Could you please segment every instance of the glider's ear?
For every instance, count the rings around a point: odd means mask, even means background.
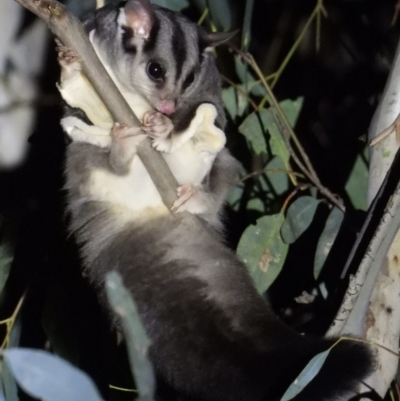
[[[149,0],[128,0],[124,8],[125,12],[126,22],[128,26],[132,29],[135,37],[146,39],[149,37],[152,28],[154,23],[154,16],[152,8]]]
[[[207,48],[213,48],[227,42],[235,36],[239,31],[240,30],[235,30],[233,31],[228,32],[224,32],[206,33],[204,36],[204,40],[207,46]]]

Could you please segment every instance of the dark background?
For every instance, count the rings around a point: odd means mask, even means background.
[[[112,334],[92,292],[80,271],[78,254],[73,238],[69,237],[66,228],[68,217],[64,214],[63,167],[65,139],[59,125],[62,112],[61,101],[55,87],[59,72],[52,41],[47,56],[46,69],[40,78],[41,95],[37,105],[38,117],[36,126],[29,140],[30,148],[28,158],[17,170],[0,172],[0,208],[1,224],[10,226],[14,237],[15,253],[11,273],[1,300],[0,320],[10,316],[22,294],[27,292],[21,319],[22,334],[20,344],[25,347],[46,348],[48,337],[65,356],[92,375],[103,392],[107,394],[106,383],[123,371],[127,382],[114,384],[130,387],[129,370],[116,356]],[[344,187],[356,158],[365,146],[368,127],[391,66],[399,35],[400,20],[392,26],[396,0],[326,0],[324,4],[330,17],[322,20],[321,48],[318,54],[315,49],[315,24],[285,70],[274,91],[279,100],[304,96],[304,105],[296,128],[296,132],[314,165],[323,184],[343,198],[348,209],[346,227],[334,248],[326,279],[337,279],[358,230],[364,219],[364,213],[353,209],[345,192]],[[293,302],[294,297],[313,288],[312,267],[316,243],[327,212],[319,211],[311,230],[291,247],[284,270],[269,292],[269,298],[277,312],[298,330],[322,334],[329,323],[336,303],[327,304],[320,300],[311,306],[300,307]],[[255,56],[265,74],[275,71],[283,60],[315,6],[315,0],[257,0],[255,4],[250,52]],[[229,214],[232,244],[236,242],[242,231],[254,218],[243,211]],[[223,73],[236,81],[231,56],[227,48],[218,59]],[[230,145],[237,158],[242,159],[241,137],[236,133],[236,124],[229,124]],[[236,26],[240,27],[245,2],[232,2],[236,15]],[[197,18],[201,15],[193,7],[186,13]],[[32,20],[32,16],[27,13],[21,32]]]

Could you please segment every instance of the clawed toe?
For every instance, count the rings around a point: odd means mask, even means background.
[[[153,139],[159,138],[166,139],[169,135],[173,129],[173,125],[171,121],[168,117],[157,111],[149,111],[145,113],[143,119],[142,130],[150,137]]]

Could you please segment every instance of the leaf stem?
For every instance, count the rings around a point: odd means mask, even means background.
[[[258,106],[257,105],[251,98],[247,92],[240,87],[241,86],[235,83],[223,74],[220,74],[221,78],[230,85],[238,92],[239,92],[246,98],[256,112],[258,110]]]
[[[341,210],[344,211],[344,206],[342,201],[338,199],[325,187],[321,183],[314,169],[308,156],[304,150],[288,121],[273,93],[271,88],[266,81],[260,69],[253,56],[249,54],[247,60],[261,80],[271,101],[271,103],[279,117],[275,119],[276,122],[288,149],[295,162],[307,177],[318,189],[322,194]],[[290,139],[292,139],[306,166],[304,166],[295,153],[290,143]]]
[[[243,182],[255,176],[260,175],[266,173],[286,173],[287,175],[291,175],[291,174],[304,179],[304,175],[300,173],[292,171],[293,170],[281,169],[276,168],[274,169],[270,169],[266,168],[261,170],[255,171],[246,175],[240,179],[240,182]]]
[[[21,308],[24,301],[25,295],[23,295],[18,302],[16,307],[14,311],[10,317],[2,322],[4,324],[6,321],[7,327],[6,335],[0,347],[0,350],[3,350],[7,345],[9,340],[9,336],[14,325],[17,316]]]

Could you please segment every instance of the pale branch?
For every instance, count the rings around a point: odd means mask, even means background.
[[[83,71],[109,111],[115,121],[130,126],[139,126],[140,122],[120,93],[98,58],[79,20],[62,5],[54,0],[15,0],[43,20],[57,37],[81,59]],[[150,141],[146,140],[141,143],[138,150],[138,155],[160,194],[165,205],[170,208],[176,198],[176,189],[178,184],[161,154],[152,149]]]
[[[400,184],[398,181],[398,169],[400,160],[400,154],[399,154],[394,165],[383,184],[377,198],[371,206],[362,229],[360,232],[351,252],[342,274],[342,278],[344,278],[350,265],[353,261],[355,253],[359,252],[359,248],[365,240],[365,236],[369,233],[374,214],[379,213],[379,207],[377,207],[377,202],[383,199],[386,203],[384,211],[369,243],[365,243],[366,250],[361,261],[356,274],[352,277],[341,306],[328,332],[328,336],[337,336],[344,333],[361,336],[365,333],[367,310],[369,302],[381,265],[385,259],[386,255],[397,232],[398,224],[397,220],[400,213]],[[391,182],[393,177],[396,181],[397,186],[392,195],[393,183]],[[385,193],[390,190],[390,194]]]
[[[395,122],[399,114],[400,108],[400,45],[399,43],[396,53],[392,68],[379,104],[371,122],[369,129],[369,140],[373,140],[385,131]],[[368,190],[368,203],[371,204],[377,193],[394,159],[398,147],[396,135],[392,134],[370,147],[370,168]]]
[[[366,321],[369,303],[381,267],[385,260],[387,254],[400,226],[400,183],[395,192],[391,198],[364,256],[361,262],[356,274],[350,283],[339,311],[327,334],[329,336],[338,336],[342,334],[349,334],[361,337],[365,336],[365,331],[367,327]]]
[[[400,326],[400,305],[398,298],[400,291],[400,280],[398,263],[400,256],[400,243],[397,236],[385,258],[384,255],[379,267],[380,271],[376,281],[370,285],[374,287],[373,294],[368,309],[368,324],[366,330],[366,339],[383,345],[393,350],[398,350]],[[393,124],[397,127],[396,120],[400,111],[400,42],[399,42],[389,77],[379,104],[369,129],[369,140],[375,138]],[[392,134],[370,148],[370,166],[368,192],[368,200],[370,204],[379,189],[394,159],[398,148],[397,135]],[[398,365],[398,360],[389,354],[377,350],[377,364],[379,368],[366,380],[367,384],[371,386],[383,397],[390,383],[394,379]],[[393,238],[399,230],[399,221],[396,215],[392,213],[393,219],[388,236]],[[399,195],[397,190],[393,196],[393,203]]]
[[[398,349],[400,326],[400,304],[398,300],[400,293],[399,261],[400,257],[400,182],[395,189],[369,247],[356,275],[365,279],[358,282],[353,281],[349,287],[348,293],[335,321],[336,327],[330,329],[329,334],[339,334],[339,324],[342,329],[342,333],[350,332],[365,337],[370,343],[381,344],[394,351]],[[368,197],[369,204],[378,196],[377,202],[384,192],[384,188],[380,188],[387,185],[386,178],[392,165],[398,183],[398,166],[393,164],[398,147],[396,135],[388,135],[388,127],[396,128],[396,120],[400,110],[400,43],[399,43],[394,62],[381,100],[370,126],[369,139],[380,138],[371,149]],[[378,348],[376,354],[376,364],[377,368],[365,381],[367,385],[383,397],[396,373],[399,359],[386,351]],[[349,293],[355,291],[354,295]]]

